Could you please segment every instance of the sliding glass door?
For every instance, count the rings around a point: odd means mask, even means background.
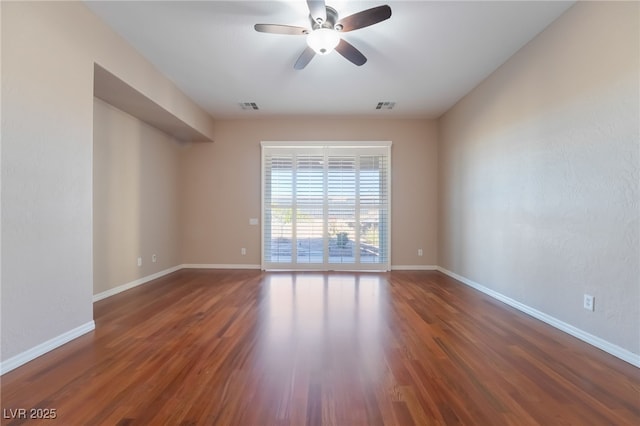
[[[391,142],[381,142],[363,144],[307,143],[303,144],[262,142],[263,233],[262,269],[373,270],[389,270],[389,257],[390,153]]]

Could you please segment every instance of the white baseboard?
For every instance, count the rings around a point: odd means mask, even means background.
[[[640,368],[640,355],[634,353],[562,321],[543,312],[537,310],[513,299],[466,278],[438,266],[437,270],[477,290],[518,310],[550,325],[587,343],[600,349],[620,359]]]
[[[187,269],[251,269],[249,270],[261,269],[261,265],[251,264],[184,264],[180,267]],[[408,271],[415,270],[431,271],[438,270],[438,266],[432,265],[392,265],[390,270],[404,270]]]
[[[261,265],[249,264],[184,264],[180,267],[187,269],[242,269],[257,270],[261,269]]]
[[[93,302],[96,302],[114,295],[130,289],[141,285],[153,280],[169,274],[173,272],[177,271],[183,268],[183,265],[179,265],[156,273],[136,280],[119,286],[97,294],[93,295]]]
[[[34,359],[63,345],[68,342],[94,330],[95,328],[95,324],[93,320],[76,328],[66,332],[58,336],[19,354],[0,363],[0,376],[19,367]]]
[[[392,265],[390,270],[405,271],[431,271],[438,270],[438,267],[434,265]]]

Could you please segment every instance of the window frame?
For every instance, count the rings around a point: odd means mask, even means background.
[[[329,271],[333,270],[348,271],[389,271],[391,267],[391,232],[392,174],[391,141],[261,141],[261,148],[261,230],[261,270],[316,270]],[[363,156],[372,155],[380,155],[386,158],[385,176],[386,198],[386,205],[380,210],[386,216],[387,221],[383,236],[386,243],[386,262],[378,263],[360,262],[360,256],[354,254],[354,263],[332,263],[326,261],[329,252],[325,253],[325,260],[321,263],[298,263],[294,257],[295,250],[292,250],[290,263],[282,263],[266,262],[265,257],[265,230],[266,224],[265,195],[267,174],[266,159],[270,152],[285,155],[293,155],[292,159],[299,155],[305,155],[322,153],[326,156],[351,155]],[[323,238],[326,251],[328,240],[325,226]],[[324,205],[325,215],[323,221],[327,221],[327,204],[325,199]],[[328,190],[327,176],[324,175],[324,188]],[[360,205],[360,200],[355,205],[357,209]],[[360,175],[360,169],[358,168],[358,179]],[[359,242],[361,236],[358,229]],[[294,238],[292,234],[292,246]]]

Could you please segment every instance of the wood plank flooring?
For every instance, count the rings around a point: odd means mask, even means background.
[[[96,330],[1,377],[3,424],[122,425],[640,425],[640,370],[496,301],[437,272],[347,273],[267,273],[259,271],[184,270],[94,304]],[[16,409],[55,409],[56,420],[15,419]]]

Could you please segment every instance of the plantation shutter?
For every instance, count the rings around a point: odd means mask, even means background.
[[[390,142],[366,143],[309,143],[305,144],[262,142],[262,217],[262,269],[369,270],[388,270],[390,265],[389,249],[390,235]]]

